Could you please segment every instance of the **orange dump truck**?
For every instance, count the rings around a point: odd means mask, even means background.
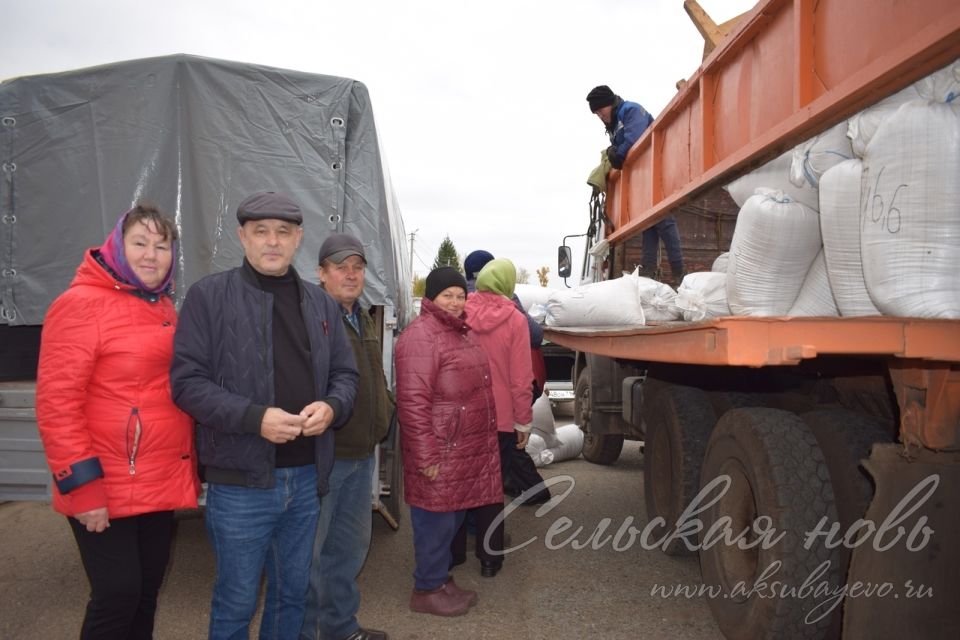
[[[699,321],[612,327],[548,327],[547,339],[576,351],[573,373],[577,422],[585,432],[584,457],[606,465],[618,459],[624,439],[644,440],[644,499],[652,535],[645,541],[669,554],[699,554],[703,592],[721,630],[727,638],[960,638],[960,320],[879,315],[870,317],[761,317],[736,315]],[[944,0],[761,0],[718,45],[631,150],[622,170],[610,176],[604,222],[597,227],[610,248],[603,262],[584,265],[591,280],[608,280],[634,267],[642,231],[669,215],[678,215],[689,270],[695,270],[728,249],[737,211],[721,187],[886,97],[960,59],[960,3]]]

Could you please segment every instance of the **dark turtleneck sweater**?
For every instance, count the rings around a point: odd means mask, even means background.
[[[291,270],[282,276],[266,276],[254,270],[261,288],[273,296],[273,308],[272,331],[275,398],[275,406],[293,414],[299,414],[302,409],[315,400],[315,384],[310,357],[310,345],[301,310],[299,286]],[[301,436],[288,443],[276,445],[276,468],[291,467],[315,464],[314,437]]]

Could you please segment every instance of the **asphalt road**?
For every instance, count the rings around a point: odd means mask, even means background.
[[[453,571],[459,585],[479,591],[479,604],[463,617],[446,619],[410,612],[407,606],[412,583],[413,555],[408,513],[403,513],[399,531],[394,531],[375,513],[372,548],[360,580],[363,596],[360,624],[388,631],[392,638],[409,640],[459,638],[580,640],[585,638],[710,640],[721,637],[704,600],[652,595],[654,584],[698,585],[699,568],[695,557],[672,558],[621,537],[619,550],[611,540],[590,536],[600,523],[609,518],[606,535],[613,536],[629,517],[638,529],[644,525],[642,458],[637,443],[628,443],[616,465],[600,467],[579,458],[542,468],[545,477],[567,478],[553,492],[570,491],[564,499],[555,499],[544,508],[520,507],[508,515],[506,527],[514,546],[527,545],[507,556],[503,570],[494,578],[481,578],[478,563],[473,558]],[[41,503],[2,503],[0,507],[0,629],[1,639],[76,638],[87,596],[87,585],[73,539],[65,520]],[[214,564],[200,512],[179,518],[172,563],[160,596],[156,638],[184,640],[206,637]],[[566,517],[571,526],[559,532]]]

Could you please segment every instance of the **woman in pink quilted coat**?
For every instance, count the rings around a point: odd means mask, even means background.
[[[428,274],[420,315],[400,336],[396,350],[396,394],[404,468],[405,498],[411,509],[416,564],[410,608],[415,611],[447,616],[464,614],[477,600],[476,592],[459,589],[448,574],[451,559],[450,544],[462,521],[466,509],[502,500],[496,417],[490,370],[484,350],[471,339],[463,311],[467,292],[466,280],[457,270],[446,266]]]

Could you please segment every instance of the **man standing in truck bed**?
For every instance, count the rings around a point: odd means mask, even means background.
[[[604,124],[611,143],[606,151],[607,157],[613,168],[621,169],[629,150],[653,122],[653,117],[638,103],[625,101],[604,84],[592,89],[587,96],[590,111],[596,115]],[[654,278],[659,263],[658,256],[659,243],[662,238],[667,253],[675,286],[679,286],[684,271],[679,234],[674,216],[669,216],[643,232],[642,241],[642,276]]]

